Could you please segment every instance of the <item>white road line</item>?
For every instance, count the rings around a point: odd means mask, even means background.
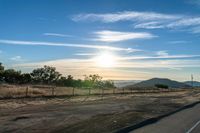
[[[194,130],[200,123],[200,119],[193,127],[189,129],[186,133],[191,133],[193,129]]]

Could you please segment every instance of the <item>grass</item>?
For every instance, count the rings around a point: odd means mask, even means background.
[[[117,89],[110,88],[105,89],[105,87],[102,91],[102,89],[97,89],[81,88],[63,87],[58,87],[39,85],[11,85],[3,84],[5,85],[0,85],[0,98],[12,98],[25,97],[46,96],[57,96],[70,95],[68,96],[77,95],[96,95],[115,94],[113,93],[117,94],[138,93],[153,93],[158,92],[156,93],[165,92],[182,91],[187,89],[175,89],[171,90],[149,89],[136,89],[132,90],[128,89],[121,89],[117,88]],[[27,89],[28,86],[28,91]]]

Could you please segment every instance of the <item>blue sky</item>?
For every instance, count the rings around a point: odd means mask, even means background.
[[[146,79],[154,77],[160,77],[169,78],[182,81],[190,79],[190,75],[193,74],[195,79],[200,81],[200,14],[200,0],[175,0],[171,1],[155,0],[153,1],[145,0],[138,1],[134,0],[71,0],[0,0],[0,61],[8,68],[14,68],[22,70],[24,72],[30,72],[32,69],[46,65],[54,66],[64,75],[72,74],[75,78],[81,78],[86,74],[98,74],[104,77],[104,79]]]

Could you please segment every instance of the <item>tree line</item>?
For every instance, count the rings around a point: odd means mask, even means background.
[[[88,75],[83,76],[85,77],[83,80],[79,79],[74,79],[72,75],[69,75],[66,77],[61,74],[58,71],[57,72],[55,67],[47,66],[45,64],[45,66],[41,68],[37,68],[32,71],[33,72],[27,73],[23,73],[20,71],[13,69],[5,69],[1,62],[0,65],[0,83],[17,84],[34,84],[49,85],[53,85],[71,87],[82,87],[101,88],[111,88],[115,87],[113,81],[109,80],[102,80],[102,77],[97,74],[86,76]]]

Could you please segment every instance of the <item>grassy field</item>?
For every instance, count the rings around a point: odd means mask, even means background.
[[[50,96],[71,96],[90,95],[100,95],[115,94],[142,93],[155,93],[168,92],[181,91],[185,91],[189,89],[160,89],[150,88],[146,89],[142,88],[127,89],[121,88],[105,88],[101,89],[87,88],[80,88],[66,87],[62,87],[35,85],[11,85],[3,84],[5,85],[0,85],[0,97],[1,99],[6,98],[16,98],[31,97]]]

